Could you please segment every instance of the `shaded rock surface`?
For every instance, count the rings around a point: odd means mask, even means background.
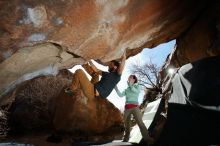
[[[9,104],[10,108],[9,112],[10,110],[9,120],[12,130],[16,131],[17,132],[37,130],[48,130],[52,128],[51,122],[52,118],[51,114],[53,109],[54,99],[64,86],[66,87],[66,86],[70,85],[71,81],[71,73],[67,71],[63,70],[56,76],[50,76],[44,77],[46,76],[36,78],[26,82],[17,87],[10,97],[5,97],[11,99],[10,102],[3,102],[1,103],[5,105]]]
[[[97,98],[91,100],[81,94],[72,94],[70,95],[64,92],[64,89],[69,86],[70,86],[72,74],[66,70],[63,70],[56,76],[39,77],[31,80],[24,83],[16,89],[13,93],[11,99],[12,103],[5,102],[4,105],[9,104],[11,105],[10,109],[9,122],[11,130],[15,132],[48,131],[54,131],[68,133],[83,133],[87,135],[102,133],[107,131],[112,128],[121,133],[123,129],[123,120],[120,111],[111,103],[105,99]]]
[[[187,63],[196,61],[209,56],[216,54],[220,54],[220,48],[219,50],[220,41],[219,37],[220,33],[220,16],[218,15],[220,12],[220,3],[215,2],[217,3],[209,4],[209,5],[206,9],[197,16],[197,21],[181,36],[177,39],[177,47],[176,51],[174,55],[177,57],[173,58],[172,57],[172,62],[179,62],[177,66],[182,66],[182,65]]]
[[[0,67],[0,74],[2,78],[0,78],[0,98],[20,83],[40,75],[56,74],[58,70],[65,68],[70,68],[77,64],[82,64],[91,59],[99,60],[102,62],[107,62],[111,60],[119,58],[126,49],[128,56],[132,56],[140,52],[145,47],[151,48],[167,41],[177,38],[190,27],[197,17],[209,5],[206,0],[199,1],[183,0],[185,1],[173,0],[152,0],[148,1],[142,0],[134,1],[130,0],[114,1],[91,0],[87,1],[83,0],[65,1],[58,0],[48,1],[42,1],[14,0],[13,2],[9,1],[1,1],[0,5],[2,9],[0,11],[1,20],[0,27],[0,58],[1,62]]]
[[[7,112],[1,109],[0,112],[0,139],[2,135],[3,136],[7,135],[9,125],[8,127],[8,123]]]
[[[95,59],[102,63],[106,63],[114,59],[118,59],[126,49],[128,57],[135,55],[143,50],[144,47],[152,48],[160,44],[176,38],[177,43],[171,54],[167,57],[167,61],[161,72],[162,79],[166,81],[166,70],[170,67],[179,67],[186,63],[198,60],[202,58],[219,54],[220,50],[220,17],[219,13],[220,3],[218,0],[209,1],[205,0],[186,0],[182,1],[176,0],[151,0],[147,1],[143,0],[134,1],[130,0],[115,1],[91,0],[80,0],[68,1],[62,0],[44,1],[14,0],[12,1],[0,1],[0,16],[1,18],[0,27],[0,101],[1,107],[10,107],[10,121],[14,129],[23,131],[36,130],[47,130],[55,128],[58,131],[71,133],[82,131],[86,135],[108,131],[116,125],[116,132],[120,131],[122,119],[118,110],[113,107],[113,105],[102,99],[89,99],[79,94],[72,96],[67,95],[63,92],[63,88],[69,85],[71,81],[71,74],[65,71],[59,72],[60,70],[70,68],[77,64],[82,64],[91,59]],[[1,117],[0,122],[5,123],[4,119],[5,115]],[[2,123],[0,127],[5,127]]]
[[[220,12],[220,2],[218,1],[212,1],[214,2],[208,4],[205,8],[197,17],[189,28],[182,34],[176,39],[176,45],[169,57],[167,58],[166,63],[162,69],[166,69],[176,67],[180,67],[185,64],[196,61],[201,59],[206,58],[211,56],[220,55],[220,16],[218,15]],[[164,73],[166,72],[162,73],[162,78],[164,78],[166,73]]]

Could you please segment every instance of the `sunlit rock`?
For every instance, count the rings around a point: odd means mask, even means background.
[[[106,99],[100,98],[102,97],[97,97],[93,99],[88,98],[84,96],[81,90],[79,90],[71,94],[65,93],[63,89],[57,99],[56,97],[55,103],[56,103],[54,112],[55,110],[53,121],[55,127],[54,128],[58,131],[73,133],[76,131],[80,131],[85,133],[88,135],[100,133],[105,132],[111,132],[108,130],[117,126],[120,133],[120,129],[123,129],[123,121],[122,116],[119,110],[111,103]]]
[[[0,75],[5,77],[1,78],[0,97],[14,87],[15,84],[23,82],[23,78],[29,74],[36,74],[40,75],[45,74],[45,69],[50,68],[54,71],[46,74],[51,74],[60,69],[70,68],[77,64],[82,64],[91,59],[98,59],[102,62],[107,62],[111,60],[120,58],[126,49],[128,57],[136,54],[146,47],[151,48],[160,44],[179,37],[184,32],[192,25],[198,16],[204,9],[207,3],[206,1],[202,1],[198,2],[189,0],[184,1],[174,0],[170,0],[166,1],[162,0],[139,1],[126,0],[102,1],[104,0],[84,1],[80,0],[68,1],[61,0],[45,1],[36,1],[14,0],[13,2],[5,1],[0,2],[1,9],[0,14],[2,16],[0,26],[0,44],[1,48],[0,55]],[[17,67],[18,71],[14,71]],[[29,58],[35,58],[32,60]]]

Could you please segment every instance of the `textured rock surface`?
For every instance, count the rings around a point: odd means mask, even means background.
[[[1,84],[0,87],[0,96],[3,95],[12,89],[17,85],[25,81],[41,75],[56,75],[58,71],[57,68],[59,66],[59,62],[63,60],[58,57],[60,52],[58,48],[52,44],[48,43],[44,44],[43,44],[31,47],[27,47],[18,51],[8,59],[1,63],[0,66],[1,70],[0,71],[1,78],[0,79]],[[73,61],[77,64],[79,63],[78,59],[72,61],[67,59],[68,58],[70,58],[67,53],[62,53],[61,56],[66,56],[67,61],[67,63],[73,63]],[[56,61],[58,66],[56,66]]]
[[[50,42],[58,44],[73,53],[86,59],[92,58],[97,59],[107,60],[118,58],[126,48],[131,49],[137,48],[145,46],[150,47],[154,46],[162,42],[165,42],[176,37],[187,28],[204,5],[203,0],[199,3],[188,0],[183,1],[173,0],[153,0],[147,1],[141,0],[137,1],[127,0],[114,1],[98,0],[86,0],[64,1],[60,0],[48,1],[38,0],[40,1],[16,0],[12,2],[8,1],[1,2],[1,9],[0,13],[2,17],[1,30],[1,45],[2,49],[1,58],[2,61],[11,56],[15,51],[24,47],[25,46],[46,42]]]
[[[90,99],[81,94],[81,91],[72,95],[67,95],[64,91],[60,93],[60,95],[56,98],[55,103],[56,103],[54,116],[53,121],[55,127],[54,128],[58,131],[63,131],[72,133],[75,132],[79,131],[83,132],[88,135],[106,132],[110,132],[109,130],[115,126],[119,128],[119,133],[121,128],[122,130],[123,128],[123,119],[121,114],[119,110],[111,103],[108,100],[97,97],[92,99]]]
[[[30,129],[42,127],[48,128],[48,121],[53,123],[56,130],[71,132],[88,130],[92,133],[99,133],[104,131],[113,126],[121,123],[121,118],[118,111],[109,103],[100,99],[92,100],[82,96],[75,96],[67,97],[61,90],[65,85],[69,84],[71,74],[61,75],[57,73],[62,69],[70,68],[77,64],[82,64],[86,62],[90,59],[95,59],[104,63],[114,59],[118,59],[126,49],[128,57],[139,53],[145,47],[150,48],[177,38],[177,44],[164,67],[167,68],[171,66],[178,67],[186,63],[216,54],[220,51],[220,17],[219,13],[220,3],[218,0],[209,1],[205,0],[129,0],[58,0],[48,1],[40,0],[36,1],[24,0],[6,0],[0,2],[0,16],[1,20],[0,25],[0,105],[13,103],[12,116],[13,121],[22,128]],[[13,94],[10,97],[5,95],[14,90]],[[55,78],[48,75],[57,75]],[[115,117],[110,120],[109,117]],[[33,116],[33,119],[28,117]]]
[[[210,56],[217,54],[220,54],[220,16],[218,15],[220,12],[220,2],[216,2],[216,3],[209,4],[209,5],[203,12],[198,15],[196,20],[190,28],[182,35],[177,39],[177,46],[176,51],[174,54],[175,58],[174,56],[171,61],[176,66],[181,66],[184,64],[191,62]]]
[[[89,135],[106,132],[112,128],[120,133],[123,126],[123,121],[122,116],[119,110],[111,103],[107,100],[99,98],[96,98],[92,100],[80,94],[75,94],[69,95],[65,93],[62,89],[70,86],[72,74],[68,71],[62,70],[57,76],[39,77],[31,80],[24,83],[16,89],[10,98],[10,101],[13,101],[10,110],[10,126],[13,130],[17,132],[43,130],[45,131],[54,129],[57,131],[67,132],[73,134],[78,132],[83,133]],[[7,102],[2,103],[2,105],[10,104],[12,103]]]
[[[51,125],[52,121],[52,115],[54,108],[54,101],[57,96],[63,87],[70,85],[71,81],[71,73],[63,70],[56,76],[38,77],[31,80],[25,82],[17,87],[15,91],[9,96],[4,97],[11,100],[2,100],[5,102],[1,102],[1,106],[9,104],[10,108],[10,120],[9,122],[11,127],[16,131],[22,131],[43,130],[41,129],[48,130],[54,127]]]
[[[0,27],[0,69],[1,82],[0,89],[0,96],[16,85],[28,78],[29,79],[41,74],[51,74],[55,73],[57,69],[70,68],[76,64],[80,64],[92,58],[101,60],[103,62],[109,61],[120,57],[126,48],[128,56],[134,55],[141,51],[144,47],[153,47],[159,44],[176,38],[188,28],[192,24],[199,13],[202,12],[206,5],[206,1],[196,1],[186,0],[182,1],[176,0],[152,0],[148,1],[142,0],[135,1],[131,0],[114,0],[110,1],[102,0],[78,0],[70,1],[60,0],[46,1],[40,0],[36,1],[22,0],[16,0],[12,1],[0,1],[1,8],[0,13],[1,18]]]
[[[176,45],[169,57],[167,58],[166,63],[163,67],[163,71],[161,73],[163,79],[165,77],[167,73],[167,69],[175,67],[180,67],[185,64],[191,62],[196,61],[203,58],[211,56],[220,55],[220,15],[218,15],[220,12],[220,2],[218,1],[213,1],[213,3],[209,3],[204,11],[201,12],[197,17],[192,25],[181,35],[177,38]]]

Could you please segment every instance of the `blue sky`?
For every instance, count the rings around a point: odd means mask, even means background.
[[[141,54],[141,58],[144,60],[146,60],[146,58],[150,58],[151,57],[153,63],[155,63],[160,66],[163,64],[167,56],[171,51],[174,47],[174,46],[176,43],[176,41],[174,40],[172,41],[171,41],[167,43],[161,44],[156,47],[152,49],[145,49],[139,54]]]
[[[159,45],[154,48],[150,49],[146,48],[141,52],[138,54],[126,60],[125,68],[122,74],[121,80],[120,81],[117,86],[118,86],[119,90],[122,91],[127,88],[127,83],[126,83],[128,78],[131,73],[130,72],[130,66],[133,62],[138,61],[142,64],[149,61],[151,57],[151,61],[156,64],[160,67],[164,62],[167,56],[172,50],[177,42],[174,40],[163,44],[161,44]],[[107,99],[111,102],[119,109],[123,112],[124,111],[125,97],[119,98],[114,90],[109,96]],[[143,99],[144,92],[142,91],[139,97],[139,104],[142,103]]]
[[[119,90],[122,91],[127,88],[127,79],[131,73],[130,72],[130,65],[137,60],[141,62],[139,63],[144,63],[149,61],[150,57],[152,62],[158,64],[156,65],[161,66],[164,62],[167,56],[171,51],[173,49],[176,42],[175,40],[159,45],[154,48],[150,49],[146,48],[140,53],[126,60],[126,62],[124,70],[120,81],[117,86],[118,86]],[[111,102],[122,112],[124,111],[125,99],[125,97],[119,98],[114,90],[113,91],[107,98],[107,100],[109,100]],[[107,71],[109,69],[93,61],[96,66],[101,70]],[[81,69],[83,68],[79,65],[78,65],[73,68],[69,70],[74,73],[76,69],[81,68]],[[143,99],[144,92],[142,91],[139,97],[139,103],[141,103]],[[90,80],[91,78],[87,73],[87,75]]]

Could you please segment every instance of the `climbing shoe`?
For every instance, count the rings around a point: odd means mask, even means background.
[[[73,92],[70,88],[66,88],[65,90],[64,88],[65,93],[72,93]]]
[[[73,96],[73,92],[71,88],[68,88],[64,89],[65,93],[69,95],[67,96],[71,96],[72,97]]]

